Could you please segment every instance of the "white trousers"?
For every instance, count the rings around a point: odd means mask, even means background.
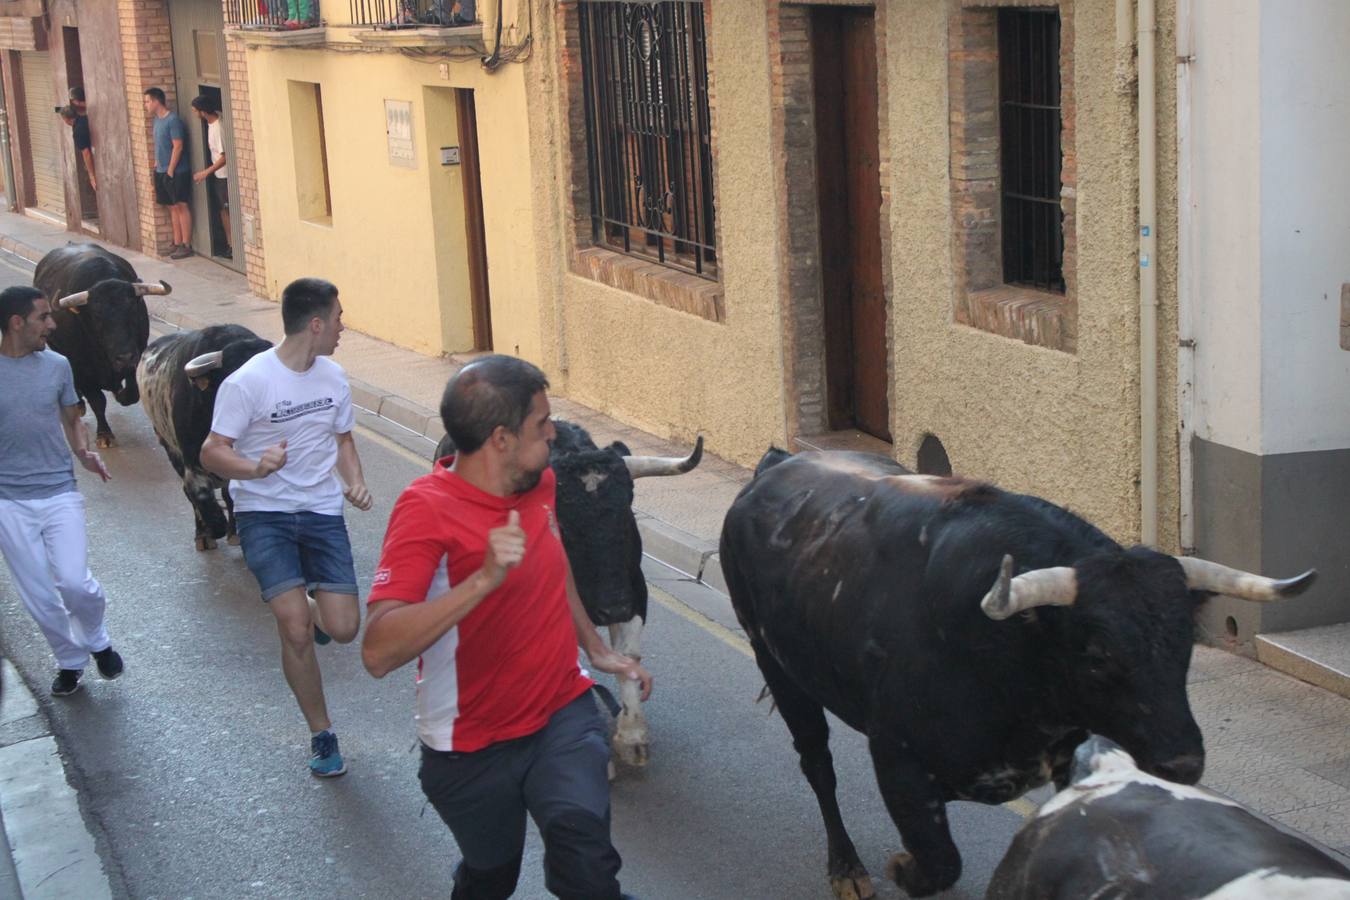
[[[90,655],[111,645],[104,623],[106,593],[87,567],[87,542],[84,499],[76,490],[40,500],[0,500],[0,547],[22,601],[43,632],[61,668],[83,670]]]

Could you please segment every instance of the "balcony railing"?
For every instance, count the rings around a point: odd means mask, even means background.
[[[384,29],[414,29],[420,27],[451,27],[476,24],[476,0],[370,0],[349,0],[349,19],[345,22],[328,21],[323,24],[360,26]],[[228,25],[249,29],[268,30],[284,30],[287,19],[287,0],[226,0],[225,18]],[[311,0],[317,14],[318,0]]]

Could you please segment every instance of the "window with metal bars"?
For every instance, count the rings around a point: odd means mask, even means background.
[[[1058,9],[1002,8],[998,15],[999,99],[1003,275],[1005,282],[1064,292],[1063,259],[1064,244],[1061,193],[1062,150],[1061,145],[1060,24]]]
[[[713,187],[706,42],[702,0],[659,0],[650,3],[625,0],[583,0],[578,5],[586,119],[592,235],[595,243],[714,279],[717,275],[714,230]]]

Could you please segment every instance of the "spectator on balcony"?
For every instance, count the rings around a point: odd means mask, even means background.
[[[77,152],[83,160],[91,188],[97,191],[97,185],[91,134],[87,117],[72,103],[60,109],[60,115],[66,125],[72,127],[74,145]]]
[[[476,0],[430,0],[426,12],[415,18],[414,4],[409,0],[404,0],[403,5],[404,16],[400,20],[405,23],[418,22],[422,24],[441,26],[460,26],[474,23],[476,14]]]
[[[231,235],[229,208],[227,158],[224,148],[219,101],[213,96],[204,94],[192,99],[191,105],[199,119],[207,125],[208,166],[192,175],[195,182],[207,181],[209,191],[216,199],[226,244],[219,255],[227,259],[232,258],[232,250],[228,245]]]
[[[317,7],[317,0],[286,0],[287,6],[287,18],[283,26],[289,30],[295,30],[316,27],[320,24]]]

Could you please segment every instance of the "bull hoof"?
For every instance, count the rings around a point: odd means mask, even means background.
[[[837,900],[869,900],[876,896],[875,891],[871,878],[864,868],[859,867],[845,875],[830,878],[833,893]]]
[[[216,549],[217,545],[215,539],[208,536],[198,536],[195,542],[197,551],[203,551]]]
[[[622,734],[616,736],[612,746],[614,754],[626,766],[641,768],[647,766],[649,759],[649,750],[647,742],[631,742],[622,740]]]
[[[96,438],[96,447],[102,449],[111,448],[117,445],[113,433],[99,432]]]
[[[240,537],[236,534],[230,534],[227,538],[227,543],[232,546],[240,546]]]
[[[902,887],[905,883],[905,871],[914,865],[913,855],[907,852],[895,853],[888,861],[885,870],[886,877]]]

